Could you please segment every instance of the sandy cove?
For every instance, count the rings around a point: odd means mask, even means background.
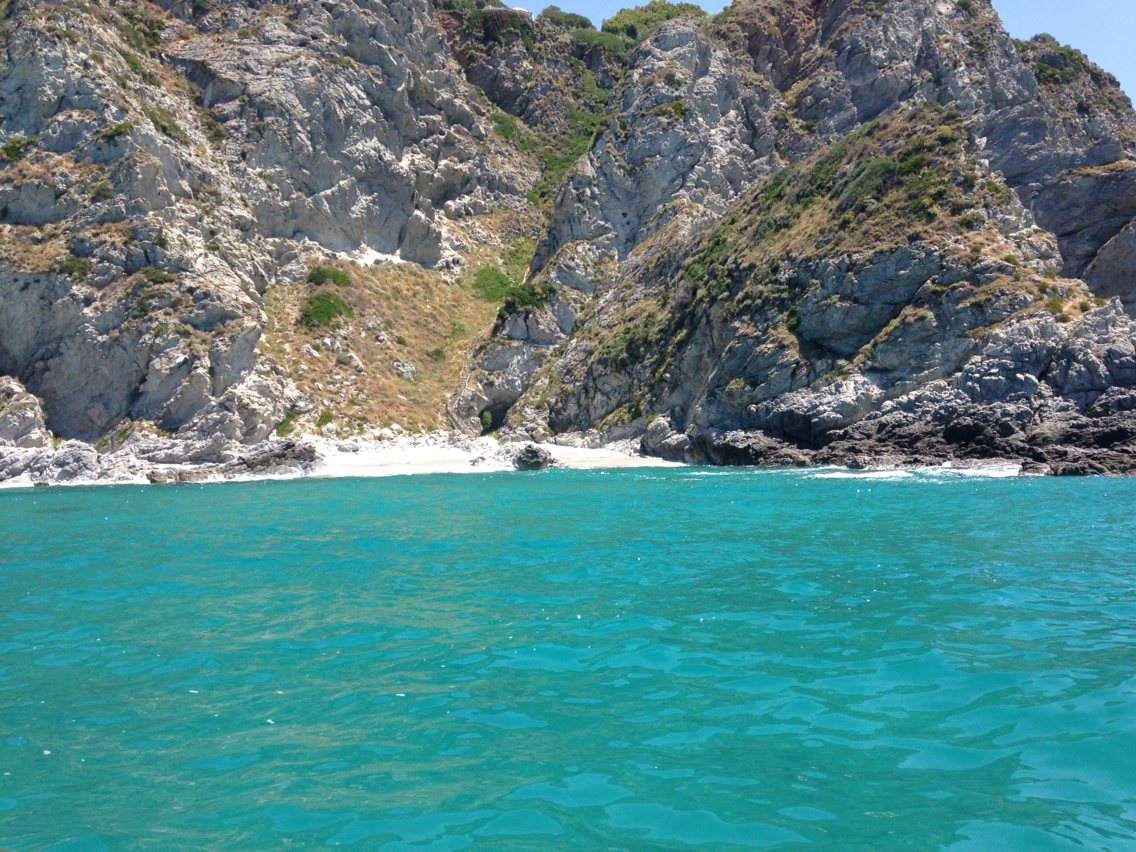
[[[403,437],[392,442],[315,441],[321,460],[308,477],[365,477],[437,473],[480,473],[515,470],[508,445],[503,445],[493,438],[482,438],[454,443],[433,442],[419,438]],[[558,467],[573,469],[600,469],[654,467],[684,467],[679,463],[640,455],[621,445],[593,448],[573,447],[546,443],[539,446],[551,453]]]

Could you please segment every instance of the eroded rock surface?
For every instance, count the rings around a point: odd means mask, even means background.
[[[1136,116],[1113,76],[1047,36],[1015,43],[988,4],[909,0],[865,4],[836,0],[740,0],[716,17],[680,16],[624,45],[502,7],[328,0],[320,3],[90,6],[70,0],[36,9],[14,0],[0,78],[0,477],[54,482],[151,476],[154,481],[311,467],[313,461],[291,430],[342,431],[325,417],[357,408],[381,423],[435,408],[466,433],[496,432],[504,443],[640,441],[644,452],[676,460],[734,464],[897,464],[1011,458],[1042,474],[1133,471],[1133,323],[1136,295]],[[369,278],[366,315],[324,303],[324,315],[303,315],[313,266],[329,258],[394,269],[383,290]],[[478,328],[449,312],[433,343],[410,353],[404,332],[479,291]],[[372,410],[366,391],[389,381],[388,410]],[[499,264],[506,270],[478,291],[478,269]],[[439,391],[441,364],[461,380]],[[293,347],[280,325],[306,329]],[[427,282],[397,272],[412,267],[435,276]]]

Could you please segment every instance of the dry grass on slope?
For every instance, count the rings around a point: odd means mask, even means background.
[[[486,243],[474,248],[467,271],[450,284],[440,274],[409,263],[386,263],[371,267],[344,260],[323,260],[311,268],[318,282],[320,269],[333,271],[322,284],[310,280],[273,287],[264,294],[268,321],[259,347],[285,369],[302,391],[317,402],[314,411],[288,419],[280,433],[333,425],[340,435],[395,423],[414,432],[451,427],[445,408],[448,397],[458,388],[469,351],[492,331],[502,305],[475,285],[478,269],[501,265],[512,272],[510,261],[517,252],[531,256],[532,241],[518,236],[499,254]],[[503,235],[517,233],[516,221],[481,221]],[[357,356],[364,369],[359,373],[348,356]],[[414,378],[408,379],[404,365],[412,365]],[[304,351],[305,344],[317,353]]]
[[[1095,304],[1081,282],[1058,280],[1052,265],[1040,260],[1027,262],[1036,233],[1005,234],[994,225],[992,218],[1022,216],[1009,189],[1000,180],[980,170],[961,114],[933,105],[924,105],[868,124],[805,163],[784,170],[753,191],[680,260],[664,252],[621,285],[621,297],[607,301],[602,317],[592,319],[577,336],[588,351],[586,369],[597,375],[625,371],[637,365],[655,365],[653,383],[707,315],[718,316],[714,323],[765,336],[790,336],[790,349],[807,345],[794,335],[794,309],[813,284],[784,272],[806,270],[823,260],[892,251],[909,244],[929,248],[965,269],[977,270],[958,286],[967,289],[966,299],[988,300],[1007,293],[1024,293],[1035,311],[1049,311],[1063,321],[1075,318]]]

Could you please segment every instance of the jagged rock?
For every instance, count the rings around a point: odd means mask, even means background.
[[[399,376],[409,382],[417,382],[417,368],[412,362],[399,361],[397,360],[392,362],[391,367],[392,371]]]
[[[779,168],[775,151],[778,138],[770,116],[785,108],[780,95],[769,85],[746,85],[744,68],[730,54],[713,46],[700,32],[698,23],[688,17],[667,22],[631,53],[627,84],[620,94],[620,110],[625,120],[609,128],[579,163],[557,199],[550,223],[532,264],[538,270],[551,263],[560,248],[585,239],[599,255],[610,252],[622,260],[640,243],[681,214],[702,218],[721,216],[740,193]],[[586,290],[590,276],[580,274],[578,255],[566,254],[565,268],[554,273],[557,278],[577,281]]]
[[[317,460],[316,448],[307,442],[289,438],[283,438],[264,442],[243,453],[226,468],[231,472],[262,472],[284,468],[305,468]]]
[[[135,55],[119,8],[84,15],[64,3],[31,9],[14,0],[0,75],[2,136],[21,150],[0,162],[0,375],[0,476],[43,481],[178,479],[309,468],[304,448],[264,442],[289,411],[305,416],[318,404],[295,388],[290,370],[313,376],[331,352],[361,391],[366,339],[397,343],[387,328],[424,322],[409,308],[332,327],[317,345],[275,340],[307,295],[309,265],[331,254],[428,267],[445,290],[463,269],[538,241],[524,286],[543,303],[506,311],[494,328],[469,329],[476,344],[447,408],[456,424],[489,419],[505,441],[640,440],[645,453],[720,464],[901,463],[1005,456],[1052,474],[1133,470],[1136,356],[1130,312],[1136,307],[1136,114],[1111,75],[1046,37],[1012,42],[987,3],[893,0],[868,10],[844,0],[740,0],[715,19],[674,18],[650,33],[626,56],[509,9],[443,10],[424,0],[253,7],[241,0],[198,11],[190,28],[184,3],[160,13],[156,48]],[[321,409],[348,398],[338,379],[311,383]],[[418,368],[402,355],[390,370],[414,383]],[[538,233],[536,199],[549,216]]]
[[[514,457],[514,466],[519,470],[530,471],[546,469],[554,465],[555,459],[549,451],[534,444],[526,444]]]
[[[27,392],[19,382],[8,376],[0,376],[0,446],[8,446],[26,449],[52,447],[52,437],[45,424],[42,410],[38,399]]]

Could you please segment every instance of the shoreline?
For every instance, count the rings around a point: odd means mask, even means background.
[[[515,457],[527,443],[502,443],[494,438],[462,438],[440,435],[403,435],[392,438],[354,437],[341,440],[322,436],[307,436],[299,440],[313,452],[311,462],[237,471],[207,464],[148,464],[128,453],[121,455],[119,465],[108,465],[101,475],[42,481],[26,475],[0,482],[0,491],[53,486],[204,484],[277,480],[367,478],[440,474],[516,472]],[[882,466],[878,468],[858,468],[835,465],[811,467],[755,467],[764,471],[794,472],[818,479],[896,481],[931,475],[993,479],[1026,477],[1021,463],[1003,460],[975,464],[948,462],[942,465]],[[574,470],[622,470],[702,467],[640,454],[636,442],[626,441],[599,447],[585,447],[546,443],[536,445],[552,457],[551,469]],[[706,466],[703,472],[708,475],[750,468]]]
[[[365,478],[441,473],[460,474],[518,471],[513,459],[525,443],[499,443],[495,438],[451,439],[445,435],[404,435],[382,439],[352,437],[343,440],[318,436],[305,436],[298,440],[313,452],[311,462],[272,464],[258,470],[233,470],[231,465],[192,463],[150,463],[125,451],[106,456],[106,467],[96,476],[85,475],[45,481],[28,474],[0,481],[0,490],[62,486],[201,484],[271,480]],[[629,442],[593,448],[540,444],[553,457],[551,468],[576,470],[687,467],[685,463],[641,455]]]
[[[318,465],[302,478],[361,478],[438,473],[479,473],[516,471],[512,457],[508,451],[508,446],[523,447],[525,443],[504,445],[492,438],[480,438],[457,444],[440,444],[418,443],[414,439],[344,450],[344,442],[314,442],[322,460]],[[634,454],[621,447],[584,448],[545,443],[537,445],[551,454],[555,462],[554,468],[575,470],[680,467],[688,467],[685,463]]]

